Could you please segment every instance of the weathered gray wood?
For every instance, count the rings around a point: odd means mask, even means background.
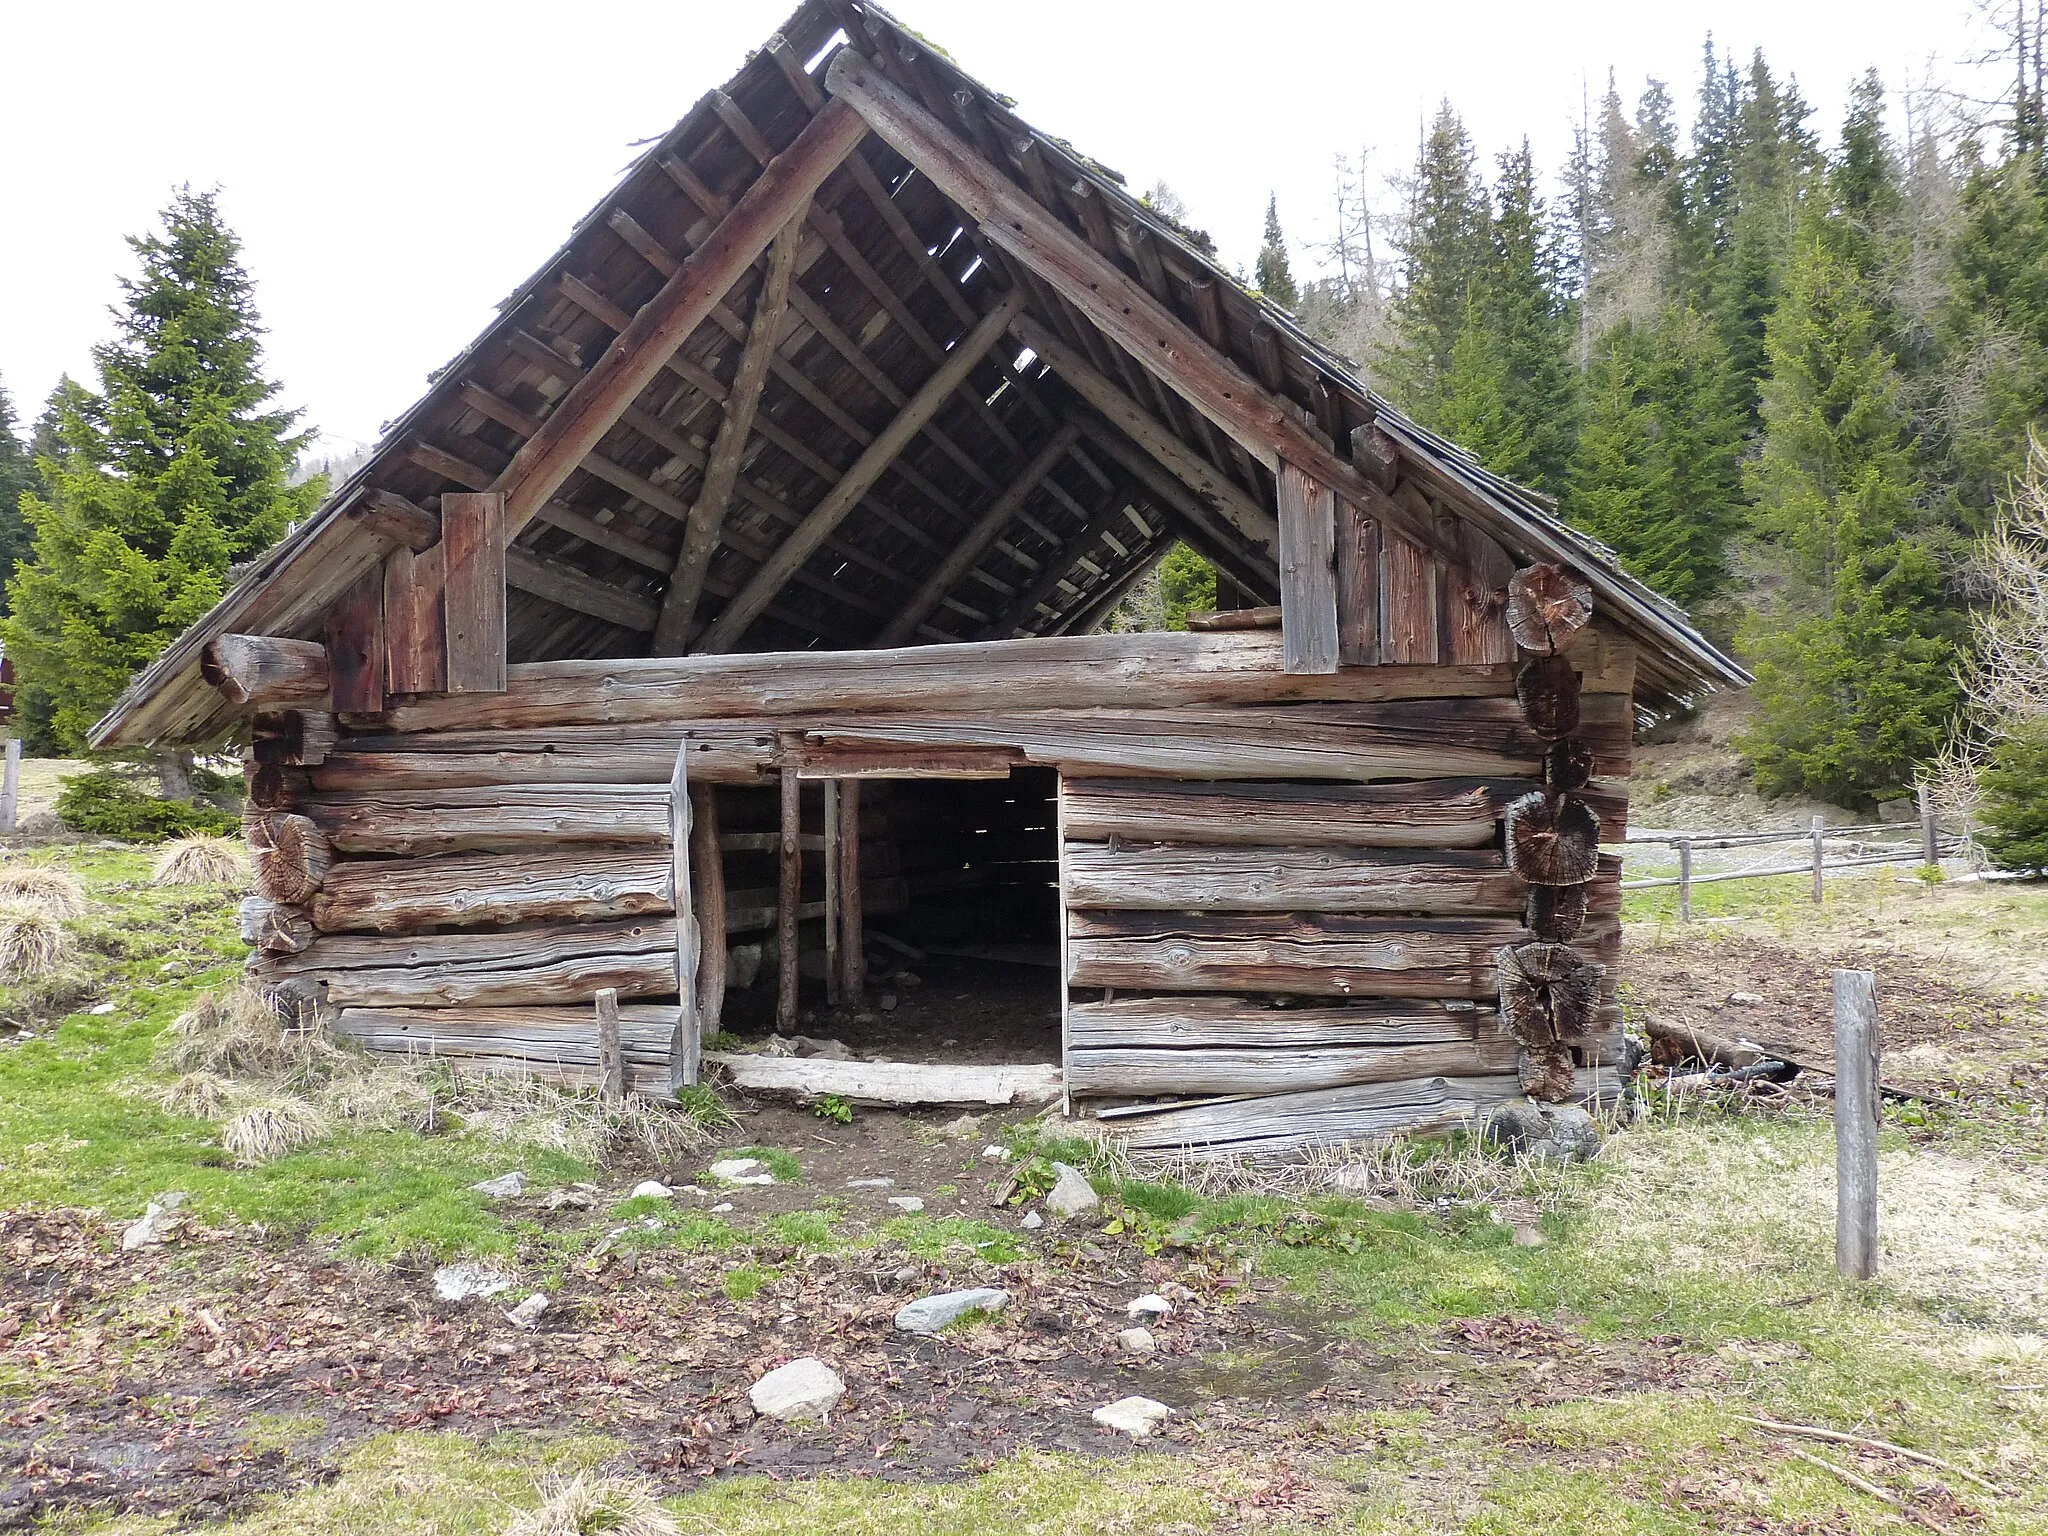
[[[1437,608],[1437,588],[1429,554],[1414,541],[1388,532],[1382,538],[1381,557],[1380,617],[1383,661],[1403,667],[1416,664],[1437,664],[1441,661]]]
[[[311,819],[292,813],[252,812],[245,817],[244,827],[256,889],[260,894],[280,903],[303,906],[311,902],[330,874],[334,851],[328,838]]]
[[[224,634],[208,642],[200,655],[201,676],[235,706],[255,707],[326,700],[331,685],[327,647],[317,642],[261,635]]]
[[[990,1065],[838,1060],[714,1052],[707,1057],[723,1069],[736,1087],[755,1092],[786,1092],[811,1096],[828,1094],[847,1099],[889,1104],[979,1104],[1044,1103],[1061,1096],[1061,1074],[1056,1064]]]
[[[386,658],[382,622],[382,569],[373,568],[362,575],[326,612],[324,631],[332,707],[337,711],[377,711],[383,707]]]
[[[701,1036],[697,1006],[697,993],[700,935],[691,886],[692,807],[687,770],[689,753],[686,743],[677,750],[669,788],[671,899],[676,918],[675,982],[680,1007],[670,1053],[670,1085],[672,1096],[697,1083]]]
[[[1475,848],[1493,843],[1502,807],[1531,789],[1527,780],[1447,780],[1365,785],[1219,782],[1136,779],[1075,779],[1064,785],[1068,836],[1080,841],[1183,842],[1204,845]]]
[[[1260,1094],[1401,1081],[1433,1076],[1480,1076],[1514,1071],[1519,1047],[1511,1038],[1435,1043],[1405,1042],[1376,1046],[1167,1048],[1138,1046],[1070,1049],[1067,1060],[1068,1089],[1075,1095],[1189,1096],[1215,1094]]]
[[[511,930],[399,935],[375,938],[346,934],[315,935],[307,922],[301,952],[271,956],[258,969],[265,979],[293,977],[317,984],[334,1005],[413,1008],[573,1004],[588,998],[596,986],[607,986],[628,997],[663,996],[674,988],[675,929],[670,919],[648,919]]]
[[[1937,823],[1929,786],[1924,783],[1916,787],[1916,802],[1922,847],[1922,861],[1924,865],[1938,868],[1940,860]]]
[[[507,540],[513,530],[507,520],[504,495],[493,492],[449,492],[442,497],[442,533],[445,640],[445,686],[451,694],[497,694],[505,691],[507,658],[506,602]],[[342,704],[337,694],[337,709],[364,707]]]
[[[1192,612],[1186,615],[1187,629],[1197,632],[1226,631],[1281,628],[1283,611],[1277,604],[1249,608]]]
[[[262,896],[243,898],[238,907],[238,930],[242,940],[267,954],[288,955],[302,952],[314,942],[315,932],[308,911],[302,906],[284,904]]]
[[[1075,1001],[1068,1010],[1072,1049],[1145,1048],[1243,1048],[1268,1050],[1382,1047],[1409,1044],[1470,1044],[1506,1038],[1494,1010],[1472,1004],[1422,1000],[1374,999],[1349,1004],[1275,1007],[1253,999],[1202,995],[1122,997],[1100,1002]]]
[[[314,923],[322,931],[400,931],[427,926],[470,926],[558,919],[596,920],[672,911],[672,873],[667,852],[578,849],[564,852],[511,855],[454,854],[402,860],[344,860],[334,865],[313,904]]]
[[[659,787],[589,783],[562,786],[514,783],[307,797],[300,808],[343,853],[417,854],[550,847],[570,843],[667,845],[670,834],[668,796]]]
[[[1521,911],[1527,899],[1524,884],[1507,871],[1497,850],[1369,850],[1329,847],[1204,847],[1174,844],[1121,846],[1075,842],[1066,849],[1067,897],[1070,908],[1255,912],[1315,911],[1336,913],[1509,914]]]
[[[1375,666],[1384,658],[1381,636],[1381,536],[1378,522],[1354,499],[1338,497],[1335,510],[1336,539],[1335,562],[1336,596],[1338,619],[1338,659],[1342,666]]]
[[[251,751],[260,764],[272,766],[316,766],[324,760],[340,739],[336,717],[329,711],[298,709],[294,710],[258,712],[251,722]]]
[[[0,777],[0,835],[12,835],[16,829],[19,799],[19,778],[22,749],[20,739],[10,733],[6,739],[4,777]]]
[[[799,994],[799,956],[802,871],[801,832],[801,782],[792,756],[782,763],[779,785],[780,846],[778,856],[778,972],[776,1026],[779,1033],[794,1033],[797,1018]],[[784,742],[785,753],[791,744]]]
[[[581,737],[573,733],[589,729],[574,726],[563,732],[465,732],[463,741],[430,737],[351,740],[350,751],[334,754],[310,775],[315,790],[326,796],[383,796],[410,791],[439,793],[447,789],[499,785],[667,785],[683,729],[645,736],[605,730]],[[698,783],[765,783],[773,754],[760,727],[735,720],[687,727],[692,778]]]
[[[1575,646],[1586,630],[1592,615],[1591,587],[1553,563],[1540,563],[1518,570],[1508,584],[1505,620],[1515,641],[1524,649],[1537,654],[1552,654]]]
[[[506,1073],[583,1088],[600,1087],[597,1043],[589,1002],[577,1006],[537,1008],[400,1009],[346,1008],[337,1012],[335,1034],[377,1052],[422,1060],[440,1060],[463,1070]],[[654,1097],[668,1097],[666,1064],[676,1008],[668,1004],[622,1004],[619,1011],[622,1052],[630,1091]]]
[[[1281,462],[1278,477],[1282,627],[1286,671],[1298,674],[1334,673],[1338,667],[1338,616],[1335,568],[1335,496],[1330,487],[1290,462]]]
[[[398,694],[440,692],[446,685],[445,547],[437,544],[419,553],[402,546],[386,555],[384,567],[385,638],[387,655],[387,681],[390,692]]]
[[[1518,920],[1494,917],[1424,919],[1331,914],[1210,915],[1179,913],[1075,911],[1068,924],[1069,981],[1073,985],[1136,990],[1221,993],[1247,991],[1314,996],[1495,1000],[1498,988],[1497,949],[1526,939],[1527,931]],[[1596,959],[1604,940],[1618,937],[1618,922],[1604,914],[1583,927],[1572,947]]]
[[[1514,1076],[1489,1074],[1457,1077],[1441,1076],[1239,1098],[1119,1119],[1115,1132],[1129,1151],[1142,1154],[1183,1150],[1256,1157],[1392,1134],[1448,1130],[1471,1122],[1479,1113],[1520,1093]]]
[[[595,994],[600,1084],[600,1098],[608,1104],[621,1104],[626,1098],[626,1071],[622,1047],[619,995],[615,988],[601,987]]]
[[[842,1000],[853,1007],[863,1007],[866,982],[864,899],[862,868],[862,785],[857,778],[839,782],[839,837],[837,846],[839,906],[837,916],[840,930],[838,943],[839,987]]]
[[[727,893],[723,863],[724,842],[720,832],[718,799],[712,784],[692,783],[691,874],[698,929],[697,942],[698,963],[696,1032],[700,1053],[702,1039],[720,1032],[727,979]]]
[[[1823,904],[1824,894],[1825,822],[1823,815],[1815,814],[1811,821],[1811,848],[1812,900],[1815,905]]]
[[[1837,968],[1833,980],[1835,1043],[1834,1111],[1837,1149],[1837,1267],[1842,1277],[1861,1280],[1874,1279],[1878,1266],[1878,1220],[1879,1037],[1875,974],[1869,971]]]

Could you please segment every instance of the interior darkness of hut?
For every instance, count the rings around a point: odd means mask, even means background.
[[[817,782],[802,786],[803,891],[799,954],[799,1033],[810,1040],[841,1041],[854,1056],[929,1062],[1055,1062],[1059,1061],[1057,775],[1052,769],[1018,768],[1007,779],[867,780],[860,786],[860,863],[868,984],[864,1000],[834,999],[828,982],[825,911],[825,792]],[[723,1029],[753,1042],[774,1033],[777,983],[776,901],[779,812],[775,789],[721,789],[719,803],[728,899],[730,960]]]

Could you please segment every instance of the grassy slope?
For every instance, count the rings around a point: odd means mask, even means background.
[[[1324,1198],[1301,1210],[1267,1197],[1205,1198],[1174,1186],[1129,1186],[1124,1220],[1142,1236],[1175,1224],[1223,1232],[1398,1363],[1442,1372],[1484,1411],[1394,1411],[1274,1428],[1275,1445],[1306,1453],[1340,1527],[1364,1531],[1710,1531],[1749,1521],[1764,1529],[1909,1529],[1902,1516],[1788,1456],[1742,1412],[1857,1428],[1952,1457],[2017,1490],[1957,1518],[1986,1532],[2048,1530],[2048,1393],[1999,1389],[2048,1380],[2041,1308],[2024,1304],[2025,1278],[2048,1272],[2048,1235],[2028,1215],[2048,1208],[2040,1136],[2021,1135],[1994,1158],[1888,1132],[1887,1190],[1960,1189],[1963,1196],[1887,1207],[1887,1279],[1850,1288],[1834,1280],[1829,1242],[1831,1145],[1825,1121],[1757,1123],[1706,1116],[1636,1130],[1557,1188],[1543,1246],[1516,1246],[1508,1225],[1473,1207],[1440,1218]],[[0,1050],[0,1206],[95,1205],[124,1216],[168,1186],[190,1190],[202,1211],[325,1235],[361,1253],[503,1251],[520,1238],[465,1187],[496,1168],[486,1146],[403,1131],[349,1133],[255,1171],[227,1167],[209,1126],[148,1107],[154,1039],[199,987],[230,978],[239,955],[224,904],[147,888],[139,855],[71,854],[96,903],[81,927],[84,996],[116,1001],[110,1016],[72,1015],[55,1034]],[[958,1485],[724,1482],[675,1503],[685,1529],[745,1533],[823,1529],[1006,1533],[1091,1529],[1139,1532],[1236,1528],[1256,1517],[1268,1471],[1239,1459],[1159,1456],[1107,1462],[1032,1456]],[[338,1482],[280,1500],[231,1529],[306,1533],[496,1531],[545,1467],[600,1464],[615,1453],[606,1441],[466,1440],[425,1433],[384,1438],[350,1452]],[[1449,1321],[1505,1315],[1536,1320],[1631,1366],[1678,1345],[1679,1377],[1631,1376],[1556,1404],[1522,1407],[1499,1386],[1542,1361],[1442,1349]],[[2040,916],[2008,912],[2010,893],[1988,893],[2003,922],[2023,927]],[[1941,893],[1943,921],[1963,921],[1967,893]],[[889,1236],[914,1248],[931,1236],[913,1219]],[[1975,1256],[1962,1272],[1946,1260],[1960,1244]]]

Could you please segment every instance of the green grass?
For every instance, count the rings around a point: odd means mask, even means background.
[[[750,1300],[775,1279],[778,1273],[773,1267],[745,1262],[723,1272],[720,1282],[725,1295],[734,1302],[745,1302]]]
[[[709,1163],[730,1159],[752,1158],[758,1160],[779,1183],[790,1184],[802,1182],[802,1165],[796,1154],[784,1148],[751,1146],[721,1151],[706,1159],[708,1168]],[[706,1173],[707,1182],[716,1184]]]
[[[830,1212],[812,1210],[774,1215],[762,1223],[761,1231],[770,1241],[808,1252],[832,1252],[842,1246],[833,1233],[838,1218]]]
[[[1016,1234],[979,1219],[911,1214],[888,1221],[882,1229],[887,1237],[897,1242],[915,1256],[932,1262],[968,1257],[996,1266],[1016,1262],[1024,1252]]]

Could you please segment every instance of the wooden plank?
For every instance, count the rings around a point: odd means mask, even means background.
[[[696,1035],[701,1059],[701,1040],[720,1031],[728,972],[727,899],[717,793],[710,783],[698,782],[690,785],[692,800],[691,860],[698,959]]]
[[[849,515],[899,454],[955,391],[1022,310],[1025,295],[1012,291],[967,335],[959,340],[939,366],[840,479],[781,541],[725,606],[695,646],[701,654],[735,650],[749,628],[792,577]]]
[[[1251,999],[1200,994],[1118,998],[1096,1002],[1075,1001],[1070,1007],[1071,1050],[1150,1048],[1154,1049],[1243,1048],[1274,1050],[1474,1043],[1504,1034],[1493,1009],[1431,1000],[1377,1000],[1334,1006],[1275,1006]]]
[[[1371,666],[1379,664],[1384,654],[1381,639],[1381,547],[1379,523],[1355,499],[1340,496],[1335,503],[1336,545],[1335,561],[1338,621],[1338,660],[1343,666]]]
[[[1477,1076],[1515,1072],[1520,1044],[1504,1031],[1487,1040],[1438,1043],[1405,1042],[1368,1046],[1293,1046],[1282,1049],[1253,1047],[1184,1049],[1139,1046],[1073,1049],[1067,1057],[1067,1082],[1074,1095],[1190,1096],[1214,1094],[1259,1094],[1399,1081],[1434,1076]]]
[[[1434,664],[1442,660],[1438,640],[1437,589],[1430,555],[1422,546],[1407,538],[1389,534],[1382,542],[1382,630],[1385,662],[1396,664]]]
[[[862,748],[839,750],[802,749],[799,762],[800,779],[855,782],[862,779],[955,780],[1007,779],[1023,759],[1021,753],[1005,748],[955,748],[901,747],[883,744]]]
[[[778,855],[778,970],[776,1029],[784,1035],[795,1032],[799,998],[799,909],[802,899],[801,786],[794,754],[787,743],[783,744],[779,784],[780,847]]]
[[[1454,664],[1483,664],[1514,660],[1517,648],[1505,620],[1505,590],[1517,567],[1499,545],[1465,520],[1453,519],[1456,536],[1466,556],[1461,563],[1448,567],[1442,597],[1442,660]]]
[[[560,853],[507,855],[455,854],[403,860],[344,860],[334,864],[313,904],[314,925],[323,932],[362,931],[393,932],[428,926],[471,926],[555,919],[597,920],[672,911],[670,862],[665,852],[581,848]]]
[[[355,582],[329,612],[326,621],[326,643],[333,708],[337,711],[376,712],[384,707],[383,583],[381,569],[374,567]]]
[[[626,1072],[621,1040],[621,1024],[618,991],[610,987],[601,987],[595,993],[601,1101],[614,1105],[622,1103],[626,1096]]]
[[[1442,1076],[1282,1093],[1185,1108],[1118,1121],[1117,1134],[1128,1151],[1138,1154],[1183,1151],[1258,1157],[1394,1134],[1442,1131],[1470,1123],[1485,1111],[1520,1094],[1514,1074],[1499,1075]]]
[[[814,116],[788,148],[770,162],[729,212],[614,339],[596,365],[568,393],[536,434],[520,448],[493,487],[507,495],[505,530],[509,537],[520,532],[709,314],[793,214],[805,204],[866,132],[858,115],[834,102]]]
[[[445,493],[442,498],[446,655],[445,684],[449,693],[504,693],[506,685],[506,544],[505,497],[499,493]],[[339,710],[364,706],[336,704]]]
[[[676,917],[675,981],[679,1005],[670,1052],[670,1087],[672,1096],[697,1083],[701,1037],[697,1007],[699,927],[691,892],[691,846],[692,808],[688,778],[688,751],[686,743],[676,753],[669,789],[671,876],[671,904]]]
[[[298,952],[271,956],[256,972],[261,981],[295,978],[320,986],[326,1001],[337,1006],[446,1007],[576,1004],[588,999],[597,986],[612,987],[625,997],[664,996],[674,989],[675,930],[671,919],[654,918],[511,930],[399,935],[389,937],[331,934],[312,939]]]
[[[1213,992],[1257,991],[1310,996],[1389,997],[1489,1000],[1497,994],[1496,950],[1529,938],[1521,922],[1497,917],[1423,919],[1307,914],[1214,915],[1074,912],[1068,927],[1070,984],[1138,990]],[[1602,937],[1619,932],[1613,918],[1590,919],[1572,948],[1595,955]]]
[[[862,861],[862,785],[857,777],[841,781],[838,792],[840,823],[837,849],[839,904],[838,912],[839,936],[837,950],[840,995],[845,1003],[856,1008],[864,1006],[866,979],[864,904]]]
[[[208,642],[200,655],[201,676],[230,703],[239,707],[264,708],[290,703],[326,702],[330,684],[329,658],[325,647],[317,642],[261,635],[223,634]]]
[[[439,544],[419,553],[402,547],[387,554],[384,569],[384,604],[388,687],[393,694],[437,693],[445,689],[446,673],[445,547]]]
[[[824,927],[824,965],[828,1005],[836,1007],[842,1002],[842,975],[840,963],[840,884],[842,875],[839,845],[839,784],[827,778],[820,783],[823,801],[823,835],[821,839],[825,902]]]
[[[1291,462],[1281,462],[1278,478],[1282,628],[1286,671],[1299,674],[1334,673],[1338,666],[1338,614],[1335,578],[1335,496],[1330,488]]]
[[[1493,844],[1504,806],[1537,786],[1533,780],[1451,780],[1363,785],[1109,779],[1068,781],[1065,790],[1067,836],[1080,841],[1175,842],[1213,845],[1474,848]]]
[[[1065,848],[1065,886],[1069,908],[1179,911],[1470,914],[1518,914],[1526,904],[1526,886],[1506,870],[1495,850],[1368,850],[1328,847],[1196,847],[1177,845],[1110,846],[1076,841]]]
[[[1063,773],[1057,782],[1055,797],[1057,867],[1055,887],[1057,898],[1058,947],[1056,961],[1059,980],[1061,1063],[1063,1078],[1061,1109],[1065,1116],[1073,1113],[1073,1097],[1064,1075],[1070,1059],[1073,1039],[1071,1020],[1073,1004],[1068,947],[1070,917],[1067,897],[1069,876],[1067,865],[1068,836],[1066,826],[1067,778]]]
[[[1055,1064],[963,1065],[883,1061],[877,1062],[765,1056],[747,1053],[712,1052],[707,1057],[725,1071],[735,1087],[754,1092],[784,1092],[812,1096],[829,1094],[848,1099],[887,1104],[1034,1104],[1048,1102],[1061,1096],[1061,1073]]]
[[[651,632],[658,621],[658,605],[646,594],[600,580],[566,562],[542,558],[522,548],[504,550],[504,584],[578,613],[596,617],[637,633]]]
[[[583,783],[563,786],[514,782],[499,784],[381,792],[374,795],[307,796],[300,807],[342,852],[417,855],[454,852],[555,847],[564,844],[636,844],[666,846],[671,832],[668,797],[660,788]]]
[[[654,633],[652,655],[680,655],[690,630],[712,556],[717,547],[744,450],[751,435],[771,359],[783,325],[802,236],[803,215],[809,204],[808,198],[791,215],[771,244],[767,269],[718,428],[701,477],[696,499],[689,510],[684,535]]]

